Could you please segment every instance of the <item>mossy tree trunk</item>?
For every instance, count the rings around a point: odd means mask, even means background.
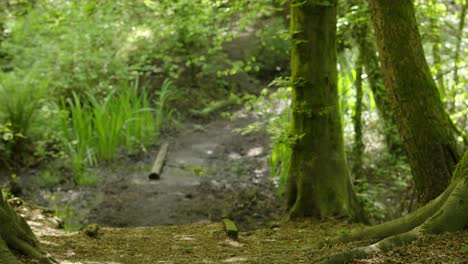
[[[354,163],[352,168],[353,180],[364,179],[363,170],[363,155],[365,146],[363,140],[362,122],[363,102],[363,77],[362,79],[364,65],[363,64],[365,54],[364,49],[364,41],[367,35],[367,22],[360,22],[363,21],[356,16],[353,28],[353,35],[358,48],[358,56],[355,65],[355,77],[354,84],[356,93],[355,100],[355,106],[352,118],[354,129],[354,136],[353,153]],[[348,4],[353,5],[353,9],[361,0],[356,1],[352,1]],[[363,15],[361,7],[355,15],[357,16],[361,16]]]
[[[364,148],[365,148],[363,140],[362,122],[363,102],[363,80],[362,76],[363,72],[363,65],[362,60],[363,54],[360,50],[359,53],[355,68],[356,72],[355,82],[356,98],[355,107],[352,119],[353,119],[354,133],[354,143],[353,147],[354,163],[352,168],[352,172],[355,179],[364,179],[363,170],[363,160]]]
[[[385,87],[382,73],[379,62],[375,40],[375,36],[370,25],[370,16],[368,12],[367,4],[366,0],[354,0],[349,2],[349,8],[354,8],[358,7],[357,11],[355,10],[350,10],[347,12],[354,12],[356,17],[354,18],[355,22],[353,25],[353,37],[356,43],[362,59],[362,64],[367,75],[367,80],[373,96],[379,117],[379,121],[381,125],[385,139],[385,143],[389,152],[395,156],[405,155],[402,147],[400,137],[392,109],[388,93]]]
[[[445,232],[452,232],[462,230],[468,228],[468,151],[466,151],[463,158],[455,169],[453,179],[447,189],[438,197],[419,209],[401,218],[375,226],[353,232],[348,235],[331,240],[332,242],[361,240],[366,239],[383,239],[371,245],[357,248],[330,256],[321,262],[325,264],[338,263],[346,263],[353,259],[365,258],[372,254],[384,252],[391,250],[396,247],[409,243],[424,234],[431,234]]]
[[[17,264],[21,263],[12,252],[12,250],[19,253],[32,258],[38,261],[42,264],[56,263],[54,260],[46,256],[45,252],[41,250],[38,242],[25,220],[21,217],[13,210],[5,199],[0,190],[0,263],[5,264]]]
[[[306,217],[347,216],[358,219],[362,219],[362,212],[352,188],[344,151],[342,129],[340,121],[337,85],[336,54],[336,7],[337,1],[328,1],[300,0],[291,2],[291,23],[290,28],[292,39],[291,66],[293,91],[292,98],[292,117],[290,131],[290,145],[292,149],[286,194],[290,217]]]
[[[426,203],[439,195],[448,186],[454,168],[460,157],[449,118],[440,99],[439,92],[433,79],[426,61],[417,25],[413,3],[411,0],[369,0],[369,7],[376,35],[385,82],[393,108],[402,140],[412,171],[420,202]]]

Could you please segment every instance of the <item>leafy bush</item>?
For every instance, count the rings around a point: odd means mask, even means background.
[[[26,153],[29,144],[40,137],[33,132],[38,132],[35,128],[41,126],[38,114],[47,83],[43,82],[39,82],[31,78],[32,74],[24,74],[19,72],[15,73],[0,73],[0,123],[7,124],[7,128],[14,136],[9,138],[8,144],[3,144],[6,153],[4,155],[6,159],[12,160],[11,155],[15,154],[17,155]]]
[[[127,64],[115,55],[124,32],[127,27],[116,21],[117,15],[114,8],[110,3],[90,1],[67,1],[63,2],[51,1],[38,1],[34,9],[30,10],[26,16],[17,18],[11,29],[11,33],[3,44],[3,51],[13,57],[5,68],[22,69],[33,73],[32,80],[48,82],[48,88],[52,94],[70,97],[74,93],[84,96],[87,92],[104,96],[112,90],[114,85],[125,82],[130,78]]]

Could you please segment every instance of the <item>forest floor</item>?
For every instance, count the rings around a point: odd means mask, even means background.
[[[359,245],[367,245],[373,241],[361,241],[318,248],[316,243],[341,233],[357,226],[331,219],[298,221],[277,225],[284,212],[281,200],[277,195],[277,187],[269,176],[267,163],[269,148],[267,136],[258,132],[245,136],[232,132],[233,128],[241,128],[251,123],[252,118],[244,117],[233,120],[219,118],[209,121],[189,122],[180,133],[165,137],[162,141],[170,144],[168,157],[160,180],[148,180],[148,174],[158,151],[158,146],[133,156],[120,156],[117,161],[92,169],[91,173],[100,179],[96,186],[78,187],[72,183],[72,177],[59,167],[52,165],[44,170],[34,169],[18,173],[18,180],[23,188],[22,198],[27,202],[16,208],[28,221],[47,251],[61,263],[113,264],[178,263],[314,263],[327,255]],[[468,263],[468,231],[449,234],[426,236],[407,246],[354,263]],[[227,217],[235,221],[241,231],[238,240],[228,239],[221,224],[222,217]],[[91,223],[97,223],[101,228],[96,238],[87,237],[82,231],[75,231]],[[392,191],[379,192],[385,208],[391,207],[399,193]],[[53,215],[57,215],[65,221],[65,230],[60,228]],[[379,188],[391,191],[388,184]],[[34,263],[27,259],[24,263]]]
[[[327,255],[354,247],[368,244],[373,241],[363,241],[317,247],[317,242],[346,231],[356,226],[330,219],[325,221],[313,220],[296,221],[247,232],[240,232],[238,240],[228,239],[220,223],[198,224],[129,228],[100,228],[97,237],[92,238],[79,231],[72,232],[56,228],[57,224],[51,211],[39,209],[24,204],[17,209],[28,221],[44,247],[61,264],[136,264],[171,263],[315,263]],[[380,264],[393,263],[419,263],[423,264],[438,263],[468,263],[468,230],[461,232],[425,236],[404,247],[397,248],[387,253],[375,255],[352,263],[376,263]],[[25,259],[25,263],[35,263]]]

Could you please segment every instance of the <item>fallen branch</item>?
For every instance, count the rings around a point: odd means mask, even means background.
[[[148,176],[149,179],[152,180],[156,180],[160,179],[161,174],[164,164],[165,159],[167,155],[169,143],[164,143],[161,147],[159,151],[153,166],[149,175]]]
[[[201,118],[205,118],[207,117],[214,112],[215,112],[227,106],[240,104],[242,100],[237,95],[233,94],[232,94],[226,99],[212,102],[205,107],[204,109],[200,110],[191,109],[190,112],[193,116]]]

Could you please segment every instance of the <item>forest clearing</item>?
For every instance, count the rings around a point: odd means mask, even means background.
[[[467,0],[343,0],[141,0],[4,0],[0,2],[0,264],[42,263],[92,264],[199,263],[468,263],[468,91]]]

